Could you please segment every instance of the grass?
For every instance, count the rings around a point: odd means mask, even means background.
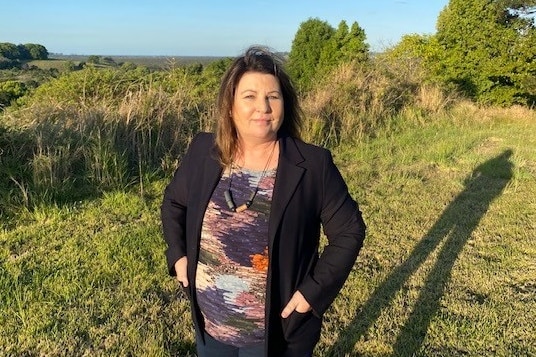
[[[532,277],[536,274],[535,225],[536,212],[535,147],[535,122],[497,117],[478,123],[471,117],[459,116],[455,121],[444,119],[420,128],[408,128],[402,132],[373,140],[359,149],[359,159],[351,166],[345,165],[345,174],[351,178],[350,186],[362,189],[356,191],[369,225],[368,238],[352,276],[341,295],[342,304],[334,307],[318,350],[320,355],[349,356],[364,356],[495,355],[504,356],[534,355],[536,351],[536,338],[530,334],[536,313],[536,288]],[[345,150],[340,159],[342,163],[350,162],[351,150]]]
[[[0,343],[0,351],[7,355],[39,354],[72,356],[77,355],[165,355],[164,351],[173,350],[181,356],[191,347],[191,338],[185,334],[188,329],[176,330],[177,318],[188,315],[186,302],[180,298],[173,282],[165,276],[165,268],[162,256],[156,198],[144,200],[134,194],[115,192],[104,195],[100,200],[64,207],[44,207],[21,219],[21,223],[17,228],[2,234],[1,242],[3,266],[1,276],[3,311],[0,323],[3,337]]]
[[[536,338],[533,332],[536,315],[536,199],[536,118],[534,112],[517,110],[480,109],[470,105],[462,105],[418,123],[408,122],[357,144],[344,144],[334,150],[334,155],[354,197],[359,201],[368,226],[367,240],[347,283],[326,315],[321,340],[315,352],[316,356],[529,356],[536,354]],[[187,303],[165,270],[164,245],[159,226],[159,205],[165,181],[153,181],[146,185],[143,198],[137,191],[112,191],[96,199],[59,205],[43,205],[31,212],[23,212],[0,233],[0,355],[95,356],[188,356],[194,353],[193,334]]]
[[[67,69],[69,64],[79,65],[80,61],[72,61],[60,59],[48,59],[46,60],[33,60],[28,62],[28,65],[33,66],[35,66],[41,69],[46,70],[55,69],[59,71],[63,71]]]

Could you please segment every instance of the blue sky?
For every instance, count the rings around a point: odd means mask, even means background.
[[[86,1],[64,0],[1,0],[0,42],[8,42],[16,44],[35,43],[43,45],[52,53],[95,55],[151,55],[174,56],[235,56],[252,44],[266,45],[277,51],[289,51],[295,34],[301,23],[310,18],[320,18],[336,28],[342,19],[350,25],[355,21],[364,29],[371,49],[377,51],[397,43],[403,34],[434,34],[438,14],[448,4],[448,0],[251,0],[218,1],[214,0],[96,0]]]

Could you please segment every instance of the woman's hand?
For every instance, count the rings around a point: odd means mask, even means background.
[[[304,297],[299,291],[296,291],[288,303],[283,310],[281,314],[281,318],[286,318],[294,311],[301,313],[305,313],[311,311],[312,309],[310,305]]]
[[[184,256],[175,262],[174,266],[176,274],[176,280],[184,286],[182,287],[186,287],[190,284],[188,284],[187,273],[187,258],[188,257]]]

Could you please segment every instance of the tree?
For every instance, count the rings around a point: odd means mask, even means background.
[[[113,58],[108,56],[107,56],[100,58],[100,63],[104,65],[113,66],[113,67],[117,66],[117,64]]]
[[[344,20],[339,23],[338,28],[323,48],[321,54],[317,71],[319,75],[327,74],[335,68],[343,63],[352,61],[363,62],[368,59],[368,52],[369,46],[365,43],[366,38],[364,30],[355,21],[352,25],[350,29]]]
[[[4,57],[8,59],[15,60],[20,58],[20,51],[18,46],[14,44],[10,43],[0,43],[0,57]]]
[[[28,54],[30,59],[39,60],[44,60],[48,59],[48,54],[49,56],[48,50],[43,46],[39,44],[34,44],[31,43],[23,45],[25,48]]]
[[[342,20],[339,24],[338,28],[324,46],[320,55],[319,62],[319,67],[321,67],[324,72],[328,72],[334,68],[342,61],[344,54],[343,54],[345,42],[349,34],[349,29],[346,21]]]
[[[306,21],[302,22],[293,40],[290,52],[288,58],[288,70],[293,79],[300,90],[305,90],[309,88],[312,80],[317,71],[317,68],[323,48],[333,35],[335,31],[328,23],[317,18],[311,18]]]
[[[364,30],[355,21],[349,29],[346,21],[342,20],[339,24],[337,30],[331,27],[327,22],[316,19],[309,19],[301,24],[295,36],[289,56],[289,71],[291,75],[297,83],[300,90],[308,90],[312,84],[313,78],[319,78],[329,73],[335,68],[344,62],[357,61],[361,62],[367,60],[368,56],[368,46],[365,42],[366,38]]]
[[[97,55],[90,55],[87,60],[87,63],[96,64],[97,64],[101,63],[102,59],[102,57]]]
[[[366,42],[366,35],[364,30],[359,26],[357,22],[354,22],[351,27],[349,32],[343,40],[343,44],[341,48],[343,52],[343,56],[345,60],[354,60],[359,62],[363,62],[367,60],[369,51],[369,46]]]
[[[38,44],[21,44],[17,45],[10,43],[0,43],[0,57],[2,57],[13,60],[22,60],[22,61],[34,59],[48,59],[48,53],[47,49],[43,46]]]
[[[397,74],[411,80],[422,82],[438,82],[431,73],[442,73],[444,70],[441,61],[441,49],[437,41],[437,37],[432,35],[409,34],[403,36],[397,44],[377,56],[380,58],[386,59],[388,63]]]
[[[28,49],[25,45],[19,44],[18,46],[17,44],[18,54],[18,60],[24,60],[22,61],[30,60],[32,59],[31,55]]]
[[[536,33],[533,18],[525,16],[535,4],[535,0],[524,1],[516,0],[451,0],[447,6],[439,15],[437,23],[437,41],[442,49],[441,70],[435,73],[443,82],[453,84],[471,97],[483,102],[508,105],[516,103],[525,104],[534,104],[536,99],[536,90],[532,80],[536,74]]]
[[[14,60],[8,59],[0,55],[0,70],[4,69],[8,69],[20,67],[20,63],[18,61]]]

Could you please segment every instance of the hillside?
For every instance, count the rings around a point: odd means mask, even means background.
[[[446,112],[428,117],[421,123],[409,121],[394,131],[383,131],[375,137],[350,145],[343,144],[334,150],[334,156],[348,182],[351,192],[359,202],[368,226],[368,236],[354,269],[341,294],[325,317],[324,331],[315,356],[454,356],[527,356],[536,354],[536,339],[532,332],[536,314],[536,240],[536,120],[535,113],[524,109],[481,109],[465,102]],[[80,355],[135,356],[193,355],[193,335],[186,301],[166,272],[159,221],[159,207],[163,188],[169,178],[151,181],[145,188],[145,194],[140,196],[137,188],[107,191],[101,196],[64,204],[44,204],[21,215],[0,231],[0,354],[64,356]]]

